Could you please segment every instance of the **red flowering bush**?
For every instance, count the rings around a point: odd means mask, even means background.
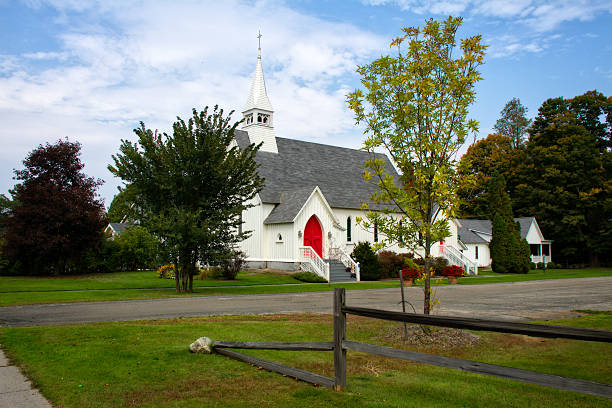
[[[452,277],[460,277],[464,276],[465,273],[464,268],[456,265],[452,265],[445,268],[442,273],[443,276]]]
[[[402,278],[403,280],[414,279],[416,279],[420,278],[422,273],[420,269],[412,268],[404,268],[401,270]]]

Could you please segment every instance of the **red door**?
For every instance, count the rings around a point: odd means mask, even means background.
[[[311,246],[314,250],[321,258],[323,257],[322,248],[322,243],[323,237],[322,228],[317,218],[313,215],[307,222],[304,230],[303,246]]]

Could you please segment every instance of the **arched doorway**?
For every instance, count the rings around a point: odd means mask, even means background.
[[[303,245],[312,247],[317,254],[322,258],[323,256],[322,247],[323,249],[323,234],[321,225],[319,221],[315,215],[312,215],[306,224],[304,231]]]

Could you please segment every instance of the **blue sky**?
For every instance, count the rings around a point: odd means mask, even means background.
[[[132,130],[142,121],[149,127],[169,132],[176,116],[189,117],[192,108],[218,104],[228,111],[234,109],[236,121],[248,95],[257,53],[257,31],[261,29],[263,62],[269,97],[275,109],[275,126],[277,136],[359,148],[364,138],[345,102],[345,94],[360,84],[354,67],[388,53],[390,40],[400,34],[401,27],[422,25],[427,18],[444,19],[448,14],[465,18],[459,38],[481,33],[489,47],[471,116],[480,122],[480,138],[490,133],[505,103],[517,96],[533,116],[542,102],[551,97],[573,97],[595,88],[610,97],[612,89],[612,1],[584,0],[494,0],[230,1],[33,0],[25,1],[0,0],[0,194],[14,186],[13,169],[22,167],[21,161],[34,147],[66,137],[83,145],[82,156],[87,174],[106,181],[100,192],[108,207],[119,183],[106,169],[122,139],[135,140]]]

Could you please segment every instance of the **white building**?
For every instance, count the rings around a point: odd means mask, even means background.
[[[459,226],[458,231],[458,242],[463,254],[473,261],[477,263],[479,267],[490,267],[491,261],[489,246],[492,236],[492,225],[490,220],[462,219],[455,220]],[[533,263],[543,262],[548,263],[552,261],[551,252],[551,241],[545,239],[534,217],[523,217],[513,219],[520,224],[520,228],[521,238],[526,239],[530,246],[531,254],[531,259]]]
[[[240,249],[246,253],[251,267],[269,267],[283,269],[308,269],[332,281],[350,280],[351,271],[359,280],[358,267],[348,256],[358,241],[378,242],[380,238],[377,230],[366,230],[356,223],[356,219],[367,214],[360,208],[364,200],[372,209],[377,207],[368,200],[378,187],[363,180],[364,162],[371,158],[370,153],[364,151],[276,137],[274,127],[274,110],[267,95],[261,60],[261,50],[259,50],[252,86],[243,113],[245,121],[241,130],[236,130],[235,141],[239,147],[245,147],[252,143],[263,144],[256,157],[260,175],[265,178],[265,186],[252,202],[254,206],[242,213],[243,229],[252,231],[252,235],[240,244]],[[452,235],[445,244],[444,255],[457,265],[461,259],[466,262],[457,247],[457,223],[451,223]],[[375,155],[386,161],[388,173],[399,177],[386,155]],[[389,250],[401,251],[400,247],[390,247]],[[334,259],[330,266],[326,259]]]

